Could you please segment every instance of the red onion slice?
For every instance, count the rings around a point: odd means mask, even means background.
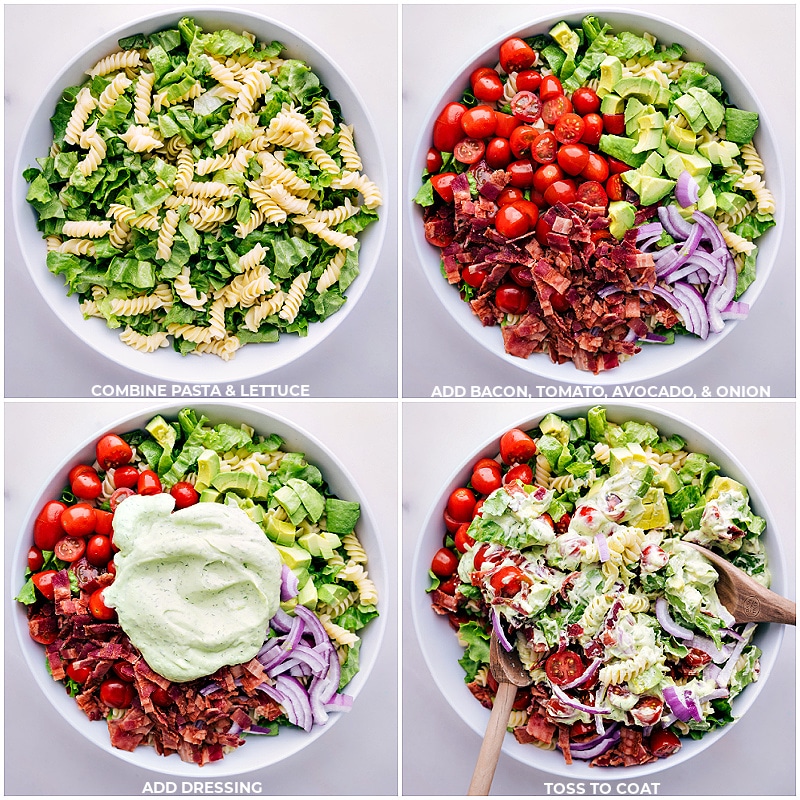
[[[682,640],[692,639],[695,635],[692,631],[680,625],[673,620],[669,613],[668,601],[663,597],[658,597],[655,604],[656,616],[659,623],[664,630],[675,638]]]

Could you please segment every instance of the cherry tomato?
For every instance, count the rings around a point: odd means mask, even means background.
[[[508,283],[498,287],[495,297],[495,303],[500,310],[506,313],[515,315],[525,313],[532,299],[531,291],[514,283]]]
[[[624,114],[616,114],[612,115],[604,114],[602,116],[603,125],[605,132],[614,135],[623,135],[625,131],[625,123]]]
[[[531,201],[523,199],[513,202],[514,207],[526,215],[529,221],[529,228],[535,226],[539,216],[539,209],[537,205]]]
[[[652,753],[659,758],[664,758],[677,752],[681,747],[681,742],[678,736],[671,731],[665,729],[659,728],[652,731],[649,738],[649,747]]]
[[[483,461],[490,461],[495,466],[491,466],[487,463],[482,463],[474,469],[470,481],[474,489],[481,494],[487,495],[501,486],[501,470],[499,464],[491,459]]]
[[[560,167],[556,164],[546,164],[537,169],[533,177],[533,185],[536,190],[543,193],[555,181],[563,179],[564,175]]]
[[[57,574],[55,570],[46,570],[32,575],[32,580],[35,586],[41,593],[44,597],[50,600],[54,600],[54,589],[52,583],[53,577]]]
[[[519,265],[513,267],[508,271],[513,281],[517,284],[524,287],[529,287],[533,285],[533,274],[529,268],[524,266]]]
[[[456,145],[453,152],[455,159],[464,164],[474,164],[481,160],[485,152],[485,144],[482,140],[473,138],[468,138],[460,140]]]
[[[595,181],[603,184],[607,179],[609,175],[609,169],[608,164],[602,156],[593,151],[589,151],[588,160],[586,165],[580,174],[584,178],[588,181]]]
[[[518,72],[516,79],[516,86],[519,91],[525,90],[534,92],[539,88],[542,81],[542,78],[540,74],[534,70],[523,70]]]
[[[130,488],[125,487],[116,489],[112,494],[109,500],[110,507],[113,513],[123,500],[136,493]]]
[[[170,490],[170,493],[175,500],[175,509],[181,509],[194,505],[199,502],[199,494],[192,484],[184,481],[182,481],[173,485]]]
[[[484,499],[479,499],[476,503],[473,512],[473,519],[476,517],[481,516],[481,508],[484,503]]]
[[[132,664],[124,661],[118,661],[114,663],[113,668],[114,673],[123,681],[131,684],[134,680],[134,672]]]
[[[90,594],[100,588],[100,584],[98,580],[100,573],[98,569],[89,563],[85,556],[80,559],[72,563],[69,569],[77,580],[80,589]]]
[[[512,709],[521,711],[527,709],[531,701],[530,692],[526,689],[518,689],[516,696],[512,705]]]
[[[507,186],[499,194],[496,200],[497,205],[500,207],[514,203],[520,200],[524,200],[525,196],[522,190],[513,186]]]
[[[521,121],[512,115],[497,111],[496,112],[496,135],[503,138],[509,138],[514,129],[521,124]]]
[[[547,164],[555,161],[557,152],[557,141],[552,131],[545,131],[537,136],[531,147],[531,156],[533,160],[541,164]]]
[[[99,567],[103,567],[111,560],[112,554],[112,550],[110,538],[105,535],[94,535],[88,541],[86,545],[86,559],[93,565]]]
[[[434,148],[430,148],[426,156],[426,169],[428,173],[433,174],[437,173],[442,168],[443,160],[440,152]]]
[[[465,487],[460,487],[453,490],[448,500],[446,510],[451,517],[459,522],[467,522],[471,521],[476,500],[474,493],[469,489]]]
[[[442,110],[435,121],[433,131],[433,146],[441,152],[453,152],[454,147],[463,137],[463,130],[460,123],[461,118],[467,109],[463,104],[455,102],[449,102]]]
[[[528,125],[521,125],[513,131],[509,140],[510,149],[517,160],[527,156],[530,155],[532,146],[540,134],[536,129]]]
[[[107,470],[128,464],[133,456],[132,449],[122,438],[115,434],[107,434],[100,439],[96,446],[96,450],[97,460],[103,470]]]
[[[550,302],[555,311],[564,312],[570,308],[570,304],[564,295],[555,291],[550,297]]]
[[[513,116],[527,123],[535,122],[542,114],[542,104],[540,99],[537,95],[530,91],[518,91],[511,100],[510,106]]]
[[[533,166],[530,160],[525,159],[511,162],[506,169],[510,176],[509,183],[513,186],[521,188],[526,188],[531,186],[533,182]]]
[[[89,610],[92,616],[98,619],[106,621],[114,619],[116,615],[115,610],[106,604],[103,597],[103,589],[101,588],[93,592],[89,599]]]
[[[137,493],[141,495],[152,495],[162,493],[162,487],[161,482],[157,474],[152,470],[144,470],[139,476],[137,483]]]
[[[54,550],[56,557],[65,562],[73,562],[77,560],[82,556],[86,549],[86,542],[81,538],[76,538],[72,536],[64,536],[56,544]]]
[[[474,269],[465,266],[461,273],[462,280],[470,286],[474,288],[480,288],[488,274],[488,270]]]
[[[62,528],[68,535],[76,537],[81,537],[86,536],[94,532],[96,523],[96,509],[86,503],[79,503],[65,509],[60,518]]]
[[[542,100],[545,101],[564,94],[562,85],[559,79],[553,75],[542,76],[542,78],[539,89],[539,94]]]
[[[461,125],[464,132],[468,137],[477,138],[487,138],[494,134],[496,127],[496,118],[494,110],[487,105],[481,104],[467,110],[461,117]]]
[[[584,672],[585,668],[584,662],[578,653],[568,650],[563,650],[549,656],[545,662],[545,671],[548,678],[555,684],[561,686],[568,683],[577,678]]]
[[[49,615],[42,613],[38,613],[28,618],[29,634],[34,641],[44,645],[53,643],[58,638],[59,632],[57,618],[53,615]]]
[[[38,572],[42,567],[44,563],[44,557],[40,548],[36,546],[29,547],[27,558],[28,569],[32,572]]]
[[[592,206],[601,207],[606,207],[608,204],[608,196],[601,182],[589,180],[579,185],[577,189],[577,199],[582,202]]]
[[[95,470],[86,470],[75,476],[71,483],[71,489],[73,494],[78,498],[84,500],[92,500],[98,497],[102,492],[102,482]]]
[[[660,698],[653,696],[644,696],[639,699],[636,704],[631,710],[631,714],[639,725],[644,726],[654,725],[660,719],[663,709],[663,702]]]
[[[86,471],[95,472],[95,470],[91,466],[84,464],[78,464],[69,471],[68,476],[68,483],[72,484],[76,477]]]
[[[511,37],[501,44],[499,52],[499,57],[500,63],[504,71],[508,74],[512,72],[518,72],[529,69],[536,62],[536,53],[523,39],[516,37]]]
[[[454,197],[452,185],[453,180],[458,176],[453,172],[446,172],[432,176],[431,181],[433,188],[445,202],[449,203],[453,202]],[[137,474],[137,482],[138,480],[138,472]]]
[[[563,144],[576,143],[581,141],[585,128],[583,119],[575,113],[570,112],[562,115],[556,122],[554,128],[554,133],[557,140]]]
[[[577,197],[577,193],[574,181],[570,179],[566,179],[554,182],[545,192],[544,195],[546,202],[550,205],[554,205],[559,202],[567,204],[574,203]]]
[[[486,147],[486,152],[485,156],[488,166],[494,169],[501,169],[506,167],[511,161],[513,156],[508,138],[496,137],[489,141]]]
[[[610,201],[619,201],[624,199],[624,186],[618,174],[614,174],[610,176],[605,185],[605,190]]]
[[[61,516],[66,508],[65,504],[58,501],[47,501],[34,521],[33,534],[35,545],[42,550],[52,551],[55,544],[63,534],[63,529],[60,522]]]
[[[516,207],[516,204],[501,206],[495,217],[495,226],[498,232],[507,238],[512,239],[522,236],[528,232],[530,228],[530,220],[527,214]]]
[[[96,517],[95,532],[107,536],[111,536],[113,515],[111,512],[100,509],[95,509]]]
[[[568,174],[573,176],[579,175],[588,164],[589,156],[589,151],[586,145],[577,143],[563,145],[558,149],[557,156],[557,160],[560,167]]]
[[[461,553],[463,553],[476,542],[468,533],[469,523],[463,523],[456,531],[454,538],[456,549]]]
[[[470,81],[473,94],[477,99],[483,102],[496,102],[503,94],[503,83],[496,70],[486,67],[474,71],[471,77]]]
[[[558,95],[551,98],[544,103],[542,110],[542,118],[548,125],[555,125],[558,120],[566,114],[572,112],[572,106],[569,100],[563,95]]]
[[[533,469],[527,464],[522,463],[514,466],[503,476],[503,484],[513,483],[516,479],[527,485],[533,485]]]
[[[535,233],[535,238],[543,247],[548,245],[548,241],[547,236],[551,230],[552,226],[546,221],[545,217],[540,217],[537,223]]]
[[[588,145],[594,146],[598,146],[603,130],[603,121],[601,115],[594,113],[590,113],[583,117],[584,127],[583,135],[581,141]]]
[[[448,578],[456,572],[458,565],[458,559],[452,551],[442,546],[435,554],[432,560],[431,566],[431,570],[437,577],[444,578]]]
[[[481,569],[481,565],[486,561],[486,556],[489,546],[488,544],[481,544],[476,550],[473,556],[473,564],[474,570],[478,571]]]
[[[571,98],[574,108],[579,114],[584,115],[596,112],[599,110],[601,102],[595,90],[590,87],[580,87],[572,94]]]
[[[76,662],[70,662],[67,666],[65,672],[70,679],[79,684],[84,684],[91,674],[91,669],[85,665],[78,666]]]
[[[534,457],[537,451],[536,444],[532,438],[525,432],[518,428],[512,428],[503,434],[500,440],[500,451],[501,457],[504,463],[510,466],[527,461]]]
[[[134,488],[137,483],[139,475],[139,470],[134,466],[129,465],[117,468],[113,474],[113,481],[116,488]]]
[[[531,581],[529,577],[517,567],[512,565],[501,568],[490,577],[490,584],[496,595],[507,597],[512,597],[517,594],[525,583],[530,584]]]
[[[611,174],[617,174],[628,171],[632,168],[624,162],[610,156],[607,156],[607,162],[609,166],[609,170]]]
[[[109,678],[104,681],[100,687],[100,698],[103,703],[112,708],[117,708],[121,709],[131,707],[134,697],[134,690],[130,683],[115,679]]]
[[[157,686],[150,695],[150,698],[155,705],[161,707],[167,707],[173,702],[172,699],[164,687]]]

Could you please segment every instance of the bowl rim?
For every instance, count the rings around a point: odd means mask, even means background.
[[[604,19],[608,17],[655,23],[676,32],[674,40],[689,47],[695,46],[731,72],[759,116],[759,128],[767,132],[760,138],[767,146],[758,153],[775,151],[775,160],[769,165],[770,188],[776,199],[775,226],[764,234],[774,250],[759,266],[756,280],[748,289],[744,298],[752,307],[760,296],[774,268],[784,229],[784,197],[786,182],[775,131],[758,95],[733,62],[702,35],[693,32],[683,25],[647,8],[616,5],[587,6],[579,5],[541,15],[522,16],[519,23],[488,43],[481,52],[467,57],[448,79],[441,82],[444,89],[429,106],[419,130],[410,158],[407,178],[405,206],[416,260],[439,303],[468,338],[505,363],[525,373],[570,384],[614,385],[658,379],[690,365],[697,359],[703,357],[745,320],[727,320],[722,331],[703,340],[693,336],[676,337],[675,343],[655,352],[665,353],[664,357],[645,367],[641,359],[649,350],[641,352],[615,369],[594,374],[576,369],[569,362],[559,365],[552,363],[546,354],[536,353],[524,360],[505,352],[499,332],[481,327],[466,303],[462,301],[452,287],[443,282],[439,270],[425,267],[437,259],[422,232],[422,211],[413,199],[418,189],[434,121],[444,102],[457,98],[454,92],[465,85],[468,73],[503,41],[510,36],[546,32],[546,27],[558,21],[578,22],[588,14]],[[625,368],[631,362],[637,366]]]
[[[8,566],[9,594],[17,645],[30,674],[55,712],[88,742],[110,755],[139,768],[167,775],[186,777],[197,777],[197,766],[181,761],[174,754],[168,757],[158,756],[151,747],[138,747],[131,753],[111,746],[107,731],[102,727],[87,727],[93,724],[66,694],[56,691],[61,684],[53,680],[46,669],[43,648],[29,639],[25,607],[15,599],[20,580],[20,567],[24,562],[24,553],[31,543],[30,536],[33,521],[47,495],[48,488],[65,476],[67,468],[84,453],[91,452],[98,437],[106,432],[134,430],[134,424],[142,426],[157,413],[169,418],[187,406],[209,417],[212,424],[230,420],[231,413],[244,424],[252,425],[251,420],[257,419],[256,433],[269,436],[271,424],[286,429],[284,434],[296,437],[295,442],[311,463],[317,465],[320,458],[329,461],[336,471],[332,476],[330,466],[323,472],[326,483],[350,488],[361,506],[361,517],[370,533],[367,545],[370,556],[370,576],[384,597],[388,597],[388,568],[385,551],[370,503],[346,466],[322,440],[284,414],[238,401],[216,402],[205,400],[196,403],[170,402],[145,406],[118,417],[86,437],[68,453],[41,483],[41,488],[29,504]],[[281,733],[288,744],[280,743],[280,749],[288,752],[277,754],[264,742],[259,760],[250,748],[247,752],[247,764],[230,752],[225,759],[203,765],[203,776],[220,777],[244,774],[268,767],[291,758],[323,736],[345,715],[332,713],[324,726],[315,726],[308,732],[290,728]],[[376,664],[387,627],[388,603],[384,601],[386,608],[365,630],[361,639],[369,644],[361,653],[359,671],[348,685],[347,691],[356,701]],[[42,656],[34,662],[34,653]],[[316,451],[309,457],[308,450]]]
[[[25,199],[28,185],[21,175],[40,154],[26,152],[27,143],[35,126],[48,124],[51,112],[44,101],[53,94],[56,103],[67,75],[96,51],[110,52],[120,37],[142,30],[156,31],[175,23],[184,16],[192,16],[213,29],[241,24],[245,18],[257,26],[275,29],[277,39],[295,39],[288,45],[283,41],[285,57],[291,57],[291,51],[303,46],[320,58],[309,67],[319,76],[320,67],[336,82],[341,82],[351,96],[350,117],[355,113],[363,116],[359,137],[368,141],[367,149],[374,152],[368,173],[380,188],[389,186],[385,151],[371,112],[352,79],[326,51],[294,27],[251,7],[213,5],[200,5],[196,3],[182,7],[166,7],[138,15],[95,38],[69,59],[49,81],[25,122],[20,140],[15,149],[10,202],[16,240],[31,281],[53,315],[81,341],[95,352],[122,367],[151,378],[189,383],[207,383],[210,362],[182,357],[170,347],[169,352],[143,353],[120,342],[114,331],[99,320],[85,320],[74,297],[66,304],[66,290],[41,262],[37,265],[27,241],[35,233],[45,255],[44,241],[36,227],[36,214]],[[346,304],[324,322],[311,324],[307,337],[287,333],[274,343],[251,343],[250,349],[243,347],[231,361],[212,360],[216,382],[246,379],[269,374],[293,364],[315,349],[342,325],[368,289],[384,248],[393,199],[384,190],[380,216],[359,237],[359,274],[348,290]],[[370,245],[365,258],[363,245],[366,241]],[[330,90],[331,79],[321,81]],[[341,90],[336,100],[342,103]]]
[[[432,546],[433,527],[441,517],[448,494],[455,486],[462,485],[470,466],[481,456],[496,456],[498,436],[514,426],[527,430],[537,425],[550,412],[565,418],[585,416],[587,410],[597,405],[605,407],[610,421],[649,418],[662,434],[676,432],[663,427],[673,425],[695,435],[709,444],[707,452],[714,456],[722,456],[734,470],[725,468],[725,474],[732,474],[746,485],[752,498],[757,500],[756,511],[768,521],[770,564],[773,587],[779,591],[787,586],[787,567],[780,535],[780,526],[775,520],[766,497],[740,460],[730,451],[725,443],[670,408],[648,406],[632,402],[573,402],[551,402],[526,415],[510,420],[478,446],[472,446],[459,467],[453,469],[426,514],[415,544],[410,576],[411,614],[418,644],[426,666],[437,687],[458,717],[479,736],[483,736],[489,713],[476,702],[468,690],[464,691],[463,675],[459,675],[457,661],[447,661],[450,672],[442,676],[431,647],[431,641],[447,642],[443,646],[452,650],[456,637],[450,628],[440,637],[430,637],[429,630],[443,621],[433,614],[425,598],[428,581],[428,564],[436,546]],[[737,696],[734,706],[736,716],[733,722],[709,732],[701,740],[685,740],[686,746],[673,756],[640,766],[604,768],[603,774],[612,780],[644,777],[679,766],[712,746],[741,720],[756,701],[778,658],[785,632],[782,625],[762,626],[756,632],[759,642],[769,637],[770,647],[762,652],[760,677]],[[545,773],[578,780],[594,777],[599,774],[584,762],[565,764],[559,751],[545,751],[520,744],[507,734],[503,740],[502,751],[522,764]],[[460,698],[443,687],[458,685]]]

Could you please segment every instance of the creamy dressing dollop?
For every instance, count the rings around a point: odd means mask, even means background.
[[[281,559],[275,547],[256,523],[237,507],[213,503],[201,503],[173,512],[174,499],[167,493],[147,496],[132,495],[118,506],[113,519],[116,575],[115,580],[104,592],[104,602],[116,609],[120,625],[153,670],[172,681],[181,682],[212,674],[222,666],[243,663],[255,656],[264,642],[269,622],[280,605]]]

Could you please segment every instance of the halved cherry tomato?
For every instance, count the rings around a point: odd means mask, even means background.
[[[518,91],[510,101],[510,108],[513,116],[527,123],[536,122],[542,115],[543,107],[540,99],[537,95],[530,91]]]
[[[678,736],[671,731],[666,729],[658,728],[651,732],[649,739],[649,748],[653,754],[659,758],[664,758],[674,753],[681,748],[681,742]]]
[[[501,568],[490,577],[490,584],[496,595],[507,597],[512,597],[518,593],[524,584],[530,584],[531,580],[524,572],[517,567],[512,565]]]
[[[573,144],[564,144],[558,149],[557,156],[557,161],[560,167],[568,174],[574,176],[579,175],[588,164],[589,156],[589,151],[587,146],[579,143]]]
[[[510,148],[516,159],[521,159],[530,155],[532,146],[539,136],[539,132],[534,128],[528,125],[521,125],[514,130],[511,135],[509,141]]]
[[[471,521],[476,500],[474,493],[469,489],[465,487],[459,487],[454,490],[448,499],[446,507],[447,512],[451,517],[459,522],[467,522]]]
[[[145,470],[140,473],[137,483],[137,492],[141,495],[152,495],[162,493],[162,484],[157,474],[152,470]]]
[[[521,463],[514,466],[503,476],[503,483],[506,484],[519,480],[524,484],[531,485],[533,484],[533,471],[528,464]]]
[[[65,672],[69,678],[79,684],[83,684],[87,680],[91,673],[90,667],[86,665],[77,666],[77,662],[70,662],[67,666]]]
[[[84,537],[94,532],[96,524],[96,509],[86,503],[79,503],[65,509],[60,518],[62,528],[68,535],[76,537]]]
[[[463,137],[463,131],[461,127],[460,120],[467,109],[462,103],[450,102],[440,112],[434,124],[433,131],[433,146],[441,152],[453,152],[454,147]]]
[[[69,570],[77,580],[80,589],[90,594],[97,590],[100,586],[98,579],[100,574],[99,569],[89,563],[87,559],[83,557],[70,565]]]
[[[607,179],[609,175],[609,169],[608,164],[602,156],[593,151],[589,151],[589,157],[586,165],[580,174],[584,178],[588,181],[595,181],[603,184]]]
[[[510,466],[530,460],[536,454],[537,450],[535,441],[524,431],[518,428],[512,428],[504,433],[501,437],[500,442],[500,451],[501,457],[504,463]]]
[[[55,544],[64,532],[60,522],[61,516],[66,508],[64,503],[55,500],[46,502],[34,521],[33,530],[34,544],[42,550],[52,551]]]
[[[581,141],[584,131],[584,122],[582,118],[575,113],[569,112],[559,117],[556,122],[554,128],[554,133],[557,140],[563,144],[576,143]]]
[[[473,470],[470,482],[475,490],[481,494],[487,495],[501,486],[501,469],[499,464],[495,461],[491,459],[482,459]]]
[[[480,288],[488,274],[488,270],[474,269],[470,267],[465,267],[461,272],[461,279],[473,288]]]
[[[97,460],[103,470],[107,470],[128,464],[133,456],[131,447],[122,438],[115,434],[107,434],[100,439],[96,446],[96,452]]]
[[[527,267],[519,265],[513,267],[508,271],[513,281],[519,285],[525,287],[529,287],[533,285],[534,280],[532,271]]]
[[[113,515],[111,512],[100,509],[95,509],[96,517],[95,532],[102,535],[111,536],[112,528]]]
[[[460,553],[463,553],[476,542],[468,533],[469,523],[463,523],[456,532],[454,536],[454,540],[456,548]]]
[[[619,201],[624,199],[624,186],[618,174],[614,174],[610,176],[605,185],[606,193],[610,201]]]
[[[458,176],[453,172],[446,172],[431,176],[431,183],[433,188],[445,202],[449,203],[453,202],[453,196],[452,182]],[[138,471],[137,473],[137,482],[138,480]]]
[[[563,95],[557,95],[545,101],[542,109],[541,118],[550,125],[554,125],[560,117],[568,113],[572,112],[572,106],[568,98]]]
[[[660,698],[653,696],[645,696],[640,698],[630,712],[633,717],[639,725],[644,726],[654,725],[660,719],[663,709],[663,702]]]
[[[123,487],[115,490],[112,494],[109,500],[109,504],[112,511],[115,511],[119,504],[128,497],[134,495],[135,493],[132,488]]]
[[[557,152],[557,141],[553,131],[545,131],[537,136],[531,147],[531,155],[532,159],[541,164],[547,164],[555,161]]]
[[[134,671],[131,663],[124,661],[118,661],[114,663],[113,668],[114,673],[123,681],[130,683],[134,682]]]
[[[36,546],[29,547],[27,558],[28,569],[32,572],[36,572],[40,570],[44,563],[44,557],[40,548]]]
[[[599,207],[606,207],[608,204],[608,195],[600,182],[589,180],[579,185],[577,189],[577,199],[589,205]]]
[[[553,183],[544,193],[545,201],[550,205],[554,205],[559,202],[567,204],[574,203],[577,197],[575,182],[570,179],[564,179]]]
[[[135,466],[129,465],[117,468],[113,474],[113,480],[115,488],[134,488],[137,483],[139,475],[139,471]]]
[[[497,111],[496,112],[496,135],[505,138],[509,138],[512,131],[522,122],[512,115]]]
[[[583,86],[573,92],[571,99],[576,111],[582,115],[596,112],[599,110],[601,102],[595,90],[590,87]]]
[[[195,488],[191,483],[184,481],[180,481],[173,485],[170,490],[170,494],[175,500],[175,509],[181,509],[194,505],[199,502],[199,494]]]
[[[499,52],[499,57],[500,63],[506,73],[517,72],[528,69],[536,62],[536,53],[524,40],[518,37],[511,37],[501,44]]]
[[[481,160],[485,152],[485,144],[482,140],[474,138],[468,138],[460,140],[455,146],[453,152],[455,159],[464,164],[474,164]]]
[[[585,668],[584,662],[579,654],[573,651],[567,650],[563,650],[549,656],[545,662],[545,671],[548,678],[555,684],[561,686],[572,681],[578,677],[584,672]]]
[[[429,148],[426,158],[426,169],[428,173],[433,174],[437,173],[441,168],[443,164],[443,160],[440,152],[434,148]]]
[[[499,207],[511,204],[519,200],[522,200],[526,197],[520,188],[508,185],[502,190],[495,201]]]
[[[534,173],[533,166],[530,160],[524,159],[511,162],[506,169],[510,176],[509,183],[513,186],[521,188],[531,187],[533,180]]]
[[[112,555],[111,539],[107,536],[98,534],[91,537],[86,544],[86,557],[89,563],[97,567],[105,567],[111,559]]]
[[[535,226],[539,216],[539,207],[531,201],[524,199],[513,202],[514,207],[526,215],[529,221],[529,227]]]
[[[473,94],[477,99],[483,102],[496,102],[503,94],[503,83],[497,72],[493,68],[484,67],[476,70],[471,75],[470,82]]]
[[[115,610],[106,604],[103,595],[103,588],[93,591],[89,599],[89,610],[92,616],[98,619],[106,621],[114,619],[116,615]]]
[[[537,169],[533,177],[533,184],[534,188],[543,193],[555,181],[563,179],[564,175],[560,167],[556,164],[546,164]]]
[[[603,114],[602,116],[604,131],[613,135],[622,135],[625,131],[625,123],[624,114]]]
[[[541,83],[539,89],[539,94],[542,100],[546,101],[554,97],[564,94],[561,82],[556,76],[552,75],[542,76]]]
[[[601,116],[595,113],[591,113],[583,116],[584,128],[583,135],[581,141],[588,145],[597,146],[603,133],[603,121]]]
[[[86,543],[84,539],[71,536],[64,536],[56,544],[54,550],[56,557],[65,562],[73,562],[77,560],[82,556],[86,549]]]
[[[55,570],[47,570],[34,574],[31,579],[35,586],[41,593],[44,597],[50,600],[54,600],[54,589],[52,583],[53,577],[57,574]]]
[[[500,234],[510,239],[514,239],[527,233],[530,228],[530,219],[528,215],[522,211],[514,204],[509,204],[501,207],[496,214],[495,219],[495,227]]]
[[[495,304],[502,311],[509,314],[523,314],[527,309],[532,299],[532,294],[530,290],[513,283],[508,283],[498,287],[495,296]]]
[[[534,92],[539,88],[542,81],[542,76],[534,70],[523,70],[518,72],[516,79],[516,86],[519,91],[525,90]]]
[[[494,134],[496,127],[496,118],[494,109],[485,104],[481,104],[467,110],[461,117],[461,125],[463,130],[468,137],[477,138],[487,138]]]
[[[485,156],[488,166],[494,169],[501,169],[507,166],[512,160],[513,156],[509,141],[508,139],[500,137],[495,137],[487,143]]]
[[[435,554],[431,563],[431,570],[437,577],[444,578],[448,578],[455,573],[458,566],[458,559],[454,553],[446,547],[441,547]]]
[[[111,708],[116,708],[121,709],[131,707],[134,697],[134,690],[130,683],[111,678],[106,680],[101,684],[99,693],[101,701]]]

